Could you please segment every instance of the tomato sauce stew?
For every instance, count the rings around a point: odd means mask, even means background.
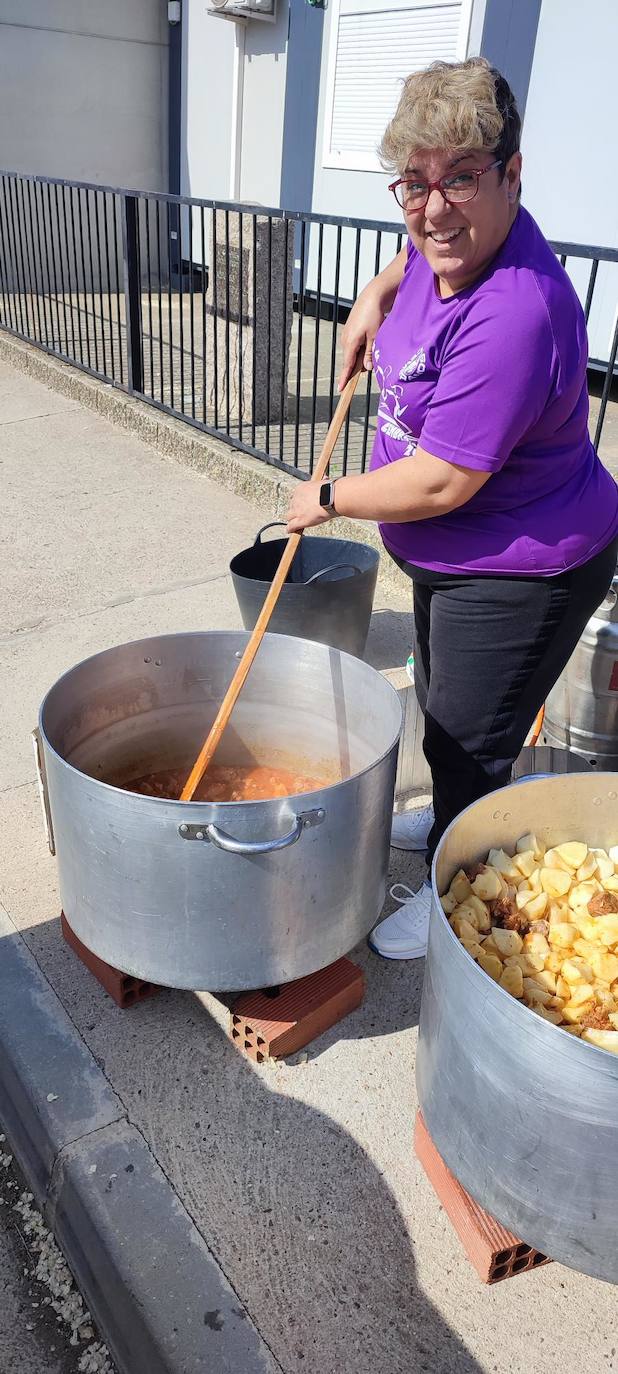
[[[265,800],[318,790],[328,785],[326,778],[312,777],[302,773],[277,767],[257,765],[243,766],[212,765],[208,768],[194,794],[194,801],[231,802]],[[143,776],[122,785],[124,790],[149,796],[178,800],[190,770],[168,769]]]

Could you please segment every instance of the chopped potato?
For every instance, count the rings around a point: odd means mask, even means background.
[[[568,982],[570,986],[575,986],[584,983],[592,985],[594,981],[594,974],[592,968],[580,957],[571,957],[564,960],[561,966],[561,973],[564,979]]]
[[[572,870],[565,860],[561,858],[556,848],[551,848],[546,851],[543,862],[544,866],[565,871],[572,877]]]
[[[524,981],[521,969],[517,967],[507,967],[505,966],[500,979],[500,985],[514,997],[519,998],[523,997],[523,989]]]
[[[518,840],[516,844],[517,853],[532,851],[537,858],[541,858],[542,850],[534,833],[527,833]]]
[[[576,875],[579,881],[585,881],[590,878],[597,875],[598,871],[598,864],[596,855],[594,851],[589,851],[584,861],[576,871]]]
[[[527,1002],[531,1004],[537,1004],[548,1005],[552,997],[552,993],[546,988],[537,983],[535,978],[523,978],[523,992]]]
[[[503,972],[503,966],[501,960],[497,955],[487,954],[482,950],[478,958],[478,964],[494,981],[499,981]]]
[[[590,956],[590,963],[596,978],[605,983],[609,984],[618,978],[618,957],[614,954],[607,951],[598,950]]]
[[[602,943],[610,947],[618,945],[618,914],[609,914],[596,918],[590,918],[598,930],[598,937]]]
[[[449,891],[456,897],[458,903],[465,901],[465,898],[471,893],[472,889],[471,885],[467,876],[463,870],[459,870],[451,882]]]
[[[525,879],[533,873],[537,866],[537,857],[533,850],[529,850],[514,854],[513,863]]]
[[[463,868],[456,873],[441,900],[446,918],[468,954],[491,978],[533,1012],[577,1037],[618,1054],[618,908],[618,848],[618,844],[608,851],[571,840],[545,850],[533,833],[520,838],[512,857],[503,847],[490,849],[485,865],[475,864],[468,877]]]
[[[571,923],[563,922],[550,925],[548,938],[550,945],[568,948],[572,947],[574,941],[578,936],[577,927]]]
[[[504,958],[511,955],[520,954],[523,950],[523,942],[522,938],[516,930],[506,930],[499,927],[492,927],[491,932],[492,938],[500,956]]]
[[[553,1009],[545,1006],[536,1004],[534,1008],[534,1011],[548,1021],[555,1025],[560,1025],[562,1018],[562,1011]]]
[[[496,870],[488,867],[485,871],[477,875],[472,884],[472,892],[484,902],[495,900],[501,896],[503,889],[503,885]]]
[[[567,894],[571,886],[571,875],[563,870],[554,868],[543,867],[540,874],[542,890],[553,898],[558,898]]]
[[[492,849],[489,853],[487,861],[488,866],[495,868],[503,877],[517,880],[521,876],[512,859],[503,849]]]
[[[584,862],[588,853],[588,846],[581,842],[576,842],[572,841],[560,845],[556,847],[556,853],[568,866],[571,870],[576,871]]]
[[[482,946],[475,939],[467,939],[460,936],[460,941],[463,946],[471,956],[473,959],[477,960],[482,953]]]
[[[483,932],[489,932],[491,925],[491,921],[488,906],[479,896],[472,892],[470,896],[466,899],[465,905],[469,906],[475,913],[477,917],[477,928]]]
[[[582,1031],[582,1038],[600,1048],[611,1052],[618,1055],[618,1030],[603,1030],[587,1028]]]
[[[597,867],[597,875],[602,882],[614,875],[614,863],[604,849],[594,849],[590,851],[595,856]]]
[[[536,895],[532,895],[529,900],[525,903],[523,909],[531,922],[541,918],[545,912],[548,902],[548,898],[546,892],[541,892]]]
[[[588,903],[597,892],[602,890],[601,885],[597,880],[589,880],[588,882],[575,884],[571,889],[568,899],[569,906],[575,909],[578,907],[587,907]]]

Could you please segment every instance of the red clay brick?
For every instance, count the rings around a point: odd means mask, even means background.
[[[292,1054],[301,1049],[361,1004],[364,993],[364,977],[361,969],[345,956],[322,970],[285,985],[274,995],[263,992],[250,992],[240,995],[231,1008],[228,1033],[241,1052],[255,1061]]]
[[[450,1172],[438,1152],[429,1134],[420,1110],[416,1117],[414,1137],[415,1152],[438,1198],[460,1239],[467,1255],[482,1281],[487,1284],[499,1282],[514,1275],[538,1268],[551,1262],[549,1258],[525,1243],[501,1225],[472,1199]]]
[[[159,986],[128,975],[105,962],[88,949],[76,935],[62,911],[61,916],[61,925],[64,938],[76,954],[121,1009],[126,1009],[159,991]]]

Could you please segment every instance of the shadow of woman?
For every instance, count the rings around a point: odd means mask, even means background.
[[[401,1142],[401,1102],[393,1103],[386,1084],[368,1092],[366,1059],[355,1048],[335,1049],[302,1067],[255,1066],[238,1054],[215,1019],[223,1010],[211,996],[169,992],[133,1013],[121,1051],[125,1066],[116,1063],[110,1076],[244,1305],[287,1374],[405,1374],[421,1370],[444,1374],[480,1374],[480,1367],[419,1286],[414,1259],[415,1210],[410,1118]],[[353,1122],[358,1138],[347,1127]]]

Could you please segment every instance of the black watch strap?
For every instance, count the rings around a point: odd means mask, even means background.
[[[323,482],[320,487],[319,501],[321,506],[331,514],[336,515],[335,502],[335,481],[328,480]]]

